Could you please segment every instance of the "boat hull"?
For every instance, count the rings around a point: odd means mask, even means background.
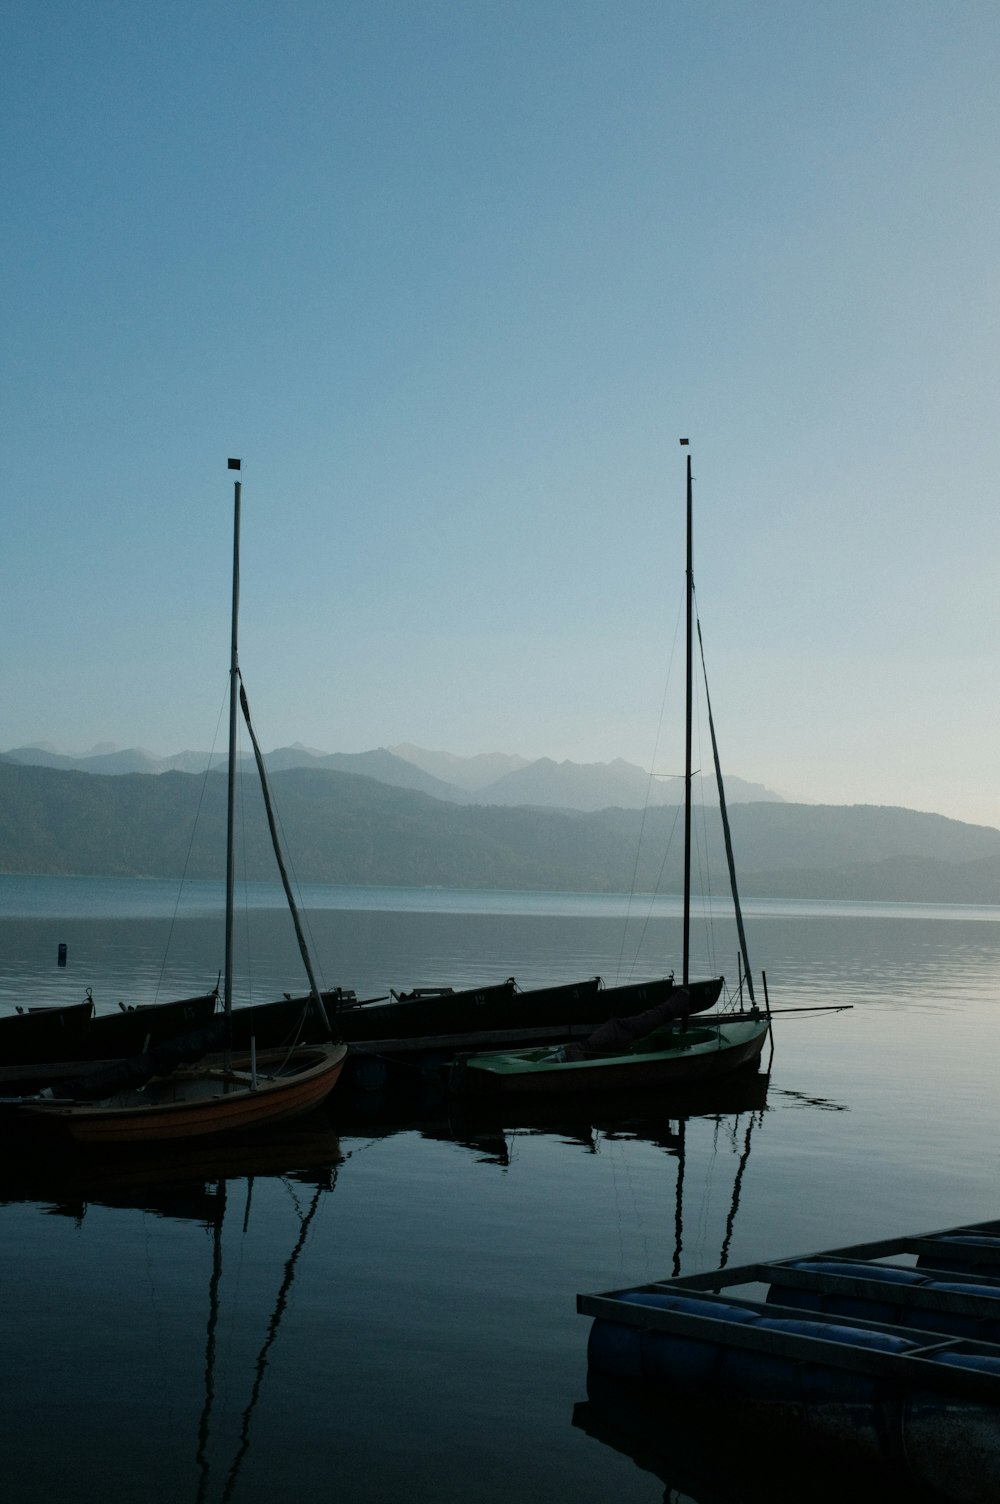
[[[363,1046],[415,1038],[427,1043],[437,1036],[464,1038],[489,1033],[545,1030],[554,1038],[563,1038],[582,1026],[595,1027],[615,1017],[622,1017],[661,1003],[679,990],[671,976],[611,989],[603,987],[599,977],[548,988],[518,991],[513,980],[476,989],[419,996],[386,1004],[352,1006],[330,1015],[335,1034],[349,1043]],[[715,978],[690,985],[693,1013],[711,1007],[720,995],[724,979]]]
[[[47,1061],[85,1057],[94,1007],[91,1000],[80,1003],[35,1009],[9,1014],[0,1018],[0,1063],[8,1067],[31,1066]]]
[[[37,1089],[154,1049],[174,1039],[210,1026],[218,1001],[217,991],[164,1003],[124,1008],[95,1015],[93,1001],[61,1007],[46,1007],[0,1018],[0,1092],[6,1095]]]
[[[91,1021],[86,1046],[88,1056],[95,1060],[123,1058],[143,1053],[173,1039],[208,1027],[214,1015],[218,1001],[217,990],[203,995],[159,1004],[143,1005],[95,1015]]]
[[[79,1144],[105,1147],[155,1143],[242,1133],[308,1113],[327,1099],[341,1073],[347,1047],[328,1045],[294,1052],[284,1072],[268,1079],[262,1075],[255,1087],[249,1084],[245,1061],[228,1073],[213,1067],[191,1069],[151,1083],[148,1088],[97,1104],[27,1103],[20,1109],[25,1119],[64,1133]],[[262,1058],[257,1065],[262,1072],[275,1063]]]
[[[0,1021],[0,1094],[7,1096],[33,1092],[115,1064],[167,1044],[176,1039],[209,1027],[217,1016],[218,996],[216,991],[199,996],[90,1016],[94,1009],[91,1002],[18,1015]],[[248,1053],[253,1042],[257,1050],[294,1048],[331,1042],[331,1028],[321,1022],[311,996],[304,996],[232,1009],[231,1050]],[[334,1018],[340,993],[323,993],[329,1020]]]
[[[553,1052],[529,1051],[472,1056],[465,1062],[463,1090],[513,1095],[635,1090],[672,1087],[681,1088],[717,1079],[757,1065],[770,1027],[766,1019],[757,1018],[724,1023],[691,1033],[712,1036],[655,1052],[623,1054],[579,1061],[545,1059]]]
[[[327,1042],[331,1037],[331,1028],[323,1023],[311,996],[287,997],[270,1002],[234,1008],[231,1017],[231,1038],[233,1051],[249,1051],[252,1039],[257,1049],[276,1049]],[[323,993],[323,1001],[330,1025],[334,1021],[336,993]]]

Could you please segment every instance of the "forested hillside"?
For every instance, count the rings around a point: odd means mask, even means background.
[[[487,888],[678,892],[681,883],[682,837],[678,810],[606,810],[591,814],[522,807],[462,806],[344,772],[297,768],[271,775],[288,856],[300,881]],[[769,802],[734,806],[731,817],[741,888],[746,895],[982,903],[1000,903],[1000,831],[901,809],[794,805]],[[96,775],[0,762],[0,870],[19,873],[218,877],[224,869],[225,780],[222,774]],[[275,872],[256,776],[249,773],[240,782],[240,869],[251,879],[271,879]],[[727,885],[718,810],[706,809],[696,814],[697,872],[720,894]]]

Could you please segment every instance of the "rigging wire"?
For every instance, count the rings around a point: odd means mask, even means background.
[[[700,844],[696,847],[699,864],[699,878],[702,901],[701,920],[709,973],[715,975],[718,971],[716,936],[716,906],[711,880],[711,867],[705,778],[702,774],[699,779],[698,804],[700,827]],[[696,727],[699,767],[705,766],[703,730],[701,686],[704,681],[707,695],[707,674],[702,650],[702,679],[697,682],[698,693],[695,699]],[[693,591],[694,601],[694,615],[700,646],[701,630],[696,587]]]
[[[707,1246],[709,1213],[713,1197],[713,1185],[718,1164],[719,1148],[719,1135],[720,1117],[716,1114],[713,1119],[713,1130],[711,1152],[708,1157],[701,1183],[701,1197],[696,1221],[695,1244],[697,1249],[702,1250]]]
[[[697,809],[698,821],[694,832],[700,837],[692,844],[698,867],[698,885],[701,903],[700,916],[707,958],[707,969],[711,975],[717,971],[716,963],[714,895],[712,889],[710,864],[707,808],[704,777],[699,774]],[[699,768],[703,765],[701,706],[699,700],[696,704],[696,728]]]
[[[150,1213],[144,1210],[140,1216],[143,1233],[143,1262],[153,1320],[154,1339],[159,1371],[163,1377],[167,1416],[172,1423],[176,1414],[176,1408],[171,1389],[166,1380],[168,1370],[167,1347],[164,1334],[164,1313],[161,1307],[158,1284],[153,1269],[150,1229]]]
[[[241,771],[242,755],[237,757],[237,778],[239,798],[241,843],[240,850],[242,869],[241,900],[241,912],[244,936],[244,963],[248,1002],[253,1002],[254,990],[253,961],[250,928],[249,880],[249,855],[247,838],[246,781]],[[237,733],[238,745],[242,754],[242,728],[238,725]]]
[[[648,1274],[651,1270],[651,1256],[648,1235],[642,1207],[642,1200],[632,1173],[632,1156],[629,1151],[632,1145],[638,1145],[637,1138],[619,1134],[609,1137],[608,1131],[604,1130],[604,1142],[618,1146],[621,1166],[623,1170],[641,1251],[639,1266],[645,1268]]]
[[[627,934],[631,916],[631,906],[636,893],[636,887],[646,821],[650,806],[650,793],[658,776],[655,771],[658,758],[668,692],[670,687],[679,635],[683,601],[679,601],[670,651],[647,782],[645,798],[641,813],[639,832],[636,845],[636,853],[630,889],[627,897],[626,914],[616,974],[616,982],[620,982]],[[642,927],[640,942],[645,933],[659,885],[658,880]],[[632,975],[638,958],[638,945],[627,974]]]
[[[719,753],[709,692],[700,619],[697,619],[697,627],[699,648],[713,758],[717,779],[720,816],[735,919],[739,939],[743,970],[751,1003],[755,1002],[753,985],[745,934],[742,911],[737,888],[735,866],[730,823],[725,798]]]
[[[636,968],[647,931],[652,918],[655,900],[660,894],[663,876],[672,847],[680,816],[680,806],[675,812],[668,839],[665,844],[660,866],[654,882],[649,905],[642,922],[629,967],[629,977],[633,975]],[[624,933],[622,946],[624,950]]]
[[[218,719],[201,785],[187,849],[183,865],[159,974],[154,991],[154,1001],[158,1000],[177,921],[184,886],[186,882],[199,821],[206,793],[222,722],[227,706],[228,688],[221,704]]]
[[[626,966],[625,956],[636,897],[641,859],[651,805],[650,795],[654,780],[662,776],[654,771],[659,755],[669,687],[680,629],[681,609],[679,604],[675,625],[667,677],[662,696],[652,759],[652,770],[648,776],[645,802],[642,808],[630,889],[627,896],[626,913],[616,971],[616,981],[634,974],[654,911],[655,901],[661,894],[663,878],[676,836],[681,806],[677,808],[635,945]],[[705,776],[699,776],[697,798],[697,819],[692,853],[697,866],[697,883],[702,900],[700,916],[709,971],[714,975],[718,970],[717,919],[716,902],[712,888]],[[694,699],[695,731],[699,768],[704,764],[703,707],[700,693],[696,693]],[[701,639],[696,590],[692,581],[691,591],[695,618],[698,622],[699,644]],[[702,648],[702,674],[706,673]],[[694,688],[700,689],[700,680]]]

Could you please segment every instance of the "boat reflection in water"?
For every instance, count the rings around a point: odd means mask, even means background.
[[[8,1360],[22,1380],[0,1427],[18,1467],[40,1457],[37,1490],[18,1496],[29,1504],[66,1492],[79,1499],[143,1496],[152,1504],[319,1497],[328,1484],[331,1447],[338,1448],[344,1496],[364,1501],[405,1496],[452,1499],[438,1488],[437,1458],[460,1430],[468,1439],[460,1485],[475,1490],[478,1467],[498,1466],[495,1426],[483,1420],[497,1385],[522,1401],[539,1309],[561,1311],[572,1295],[565,1221],[558,1211],[540,1228],[534,1169],[559,1198],[584,1182],[598,1194],[606,1168],[590,1159],[605,1151],[612,1181],[621,1156],[653,1163],[639,1220],[657,1218],[679,1264],[684,1257],[685,1157],[692,1205],[706,1148],[720,1168],[724,1202],[713,1221],[713,1256],[728,1257],[749,1158],[767,1118],[768,1079],[751,1075],[684,1102],[653,1095],[529,1104],[429,1102],[418,1116],[389,1098],[335,1093],[323,1111],[243,1141],[140,1151],[8,1159],[0,1171],[0,1203],[9,1206],[27,1271],[37,1270],[9,1324]],[[527,1501],[551,1497],[551,1426],[560,1432],[577,1388],[576,1317],[573,1331],[544,1358],[548,1385],[562,1385],[557,1402],[537,1400],[539,1455],[521,1489]],[[498,1249],[536,1273],[545,1293],[526,1305],[513,1291],[492,1318]],[[483,1321],[498,1343],[492,1378],[455,1379],[483,1370]],[[620,1248],[621,1228],[595,1202],[597,1224],[614,1228],[599,1257],[606,1263]],[[110,1404],[94,1372],[95,1350],[121,1401]],[[90,1459],[89,1492],[72,1491],[83,1457]],[[705,1224],[703,1199],[691,1215],[691,1246]],[[55,1415],[64,1448],[43,1450]]]
[[[632,1459],[638,1468],[662,1480],[664,1504],[800,1504],[806,1498],[817,1504],[842,1504],[845,1498],[877,1498],[883,1504],[932,1504],[931,1497],[914,1490],[914,1480],[897,1472],[883,1459],[868,1456],[863,1465],[845,1459],[842,1451],[813,1437],[806,1443],[790,1428],[788,1434],[771,1431],[765,1446],[758,1417],[725,1413],[722,1405],[706,1407],[703,1399],[687,1401],[675,1391],[666,1396],[648,1382],[616,1377],[590,1369],[587,1378],[587,1399],[574,1405],[571,1424],[595,1440]],[[731,1084],[725,1095],[690,1103],[688,1111],[672,1121],[669,1134],[655,1129],[651,1117],[619,1121],[600,1130],[607,1139],[630,1134],[659,1144],[677,1159],[674,1248],[671,1276],[682,1274],[685,1152],[697,1119],[714,1119],[717,1127],[725,1127],[735,1159],[728,1214],[720,1238],[717,1268],[727,1267],[739,1209],[741,1192],[755,1132],[763,1125],[767,1108],[768,1077],[762,1075]],[[811,1098],[808,1105],[823,1111],[846,1111],[843,1103]],[[781,1105],[796,1105],[797,1092],[778,1091]]]
[[[263,1176],[284,1176],[305,1184],[325,1182],[331,1191],[341,1156],[338,1136],[328,1117],[320,1112],[290,1124],[273,1127],[267,1133],[222,1141],[134,1149],[89,1151],[69,1145],[42,1144],[32,1149],[19,1143],[17,1153],[5,1156],[0,1172],[0,1206],[20,1201],[44,1204],[49,1214],[83,1219],[89,1206],[132,1210],[212,1224],[224,1200],[226,1183]]]
[[[595,1440],[632,1459],[638,1468],[662,1480],[664,1504],[797,1504],[844,1504],[845,1500],[878,1500],[880,1504],[933,1504],[938,1497],[921,1491],[912,1479],[877,1457],[851,1461],[831,1442],[803,1441],[801,1435],[762,1429],[759,1419],[671,1394],[669,1400],[656,1394],[649,1384],[590,1371],[587,1382],[588,1399],[573,1406],[572,1424]]]
[[[768,1358],[761,1355],[761,1393],[728,1405],[724,1389],[716,1401],[707,1404],[704,1393],[686,1395],[684,1387],[590,1366],[587,1376],[587,1399],[573,1406],[572,1425],[663,1481],[663,1504],[802,1504],[842,1504],[845,1499],[877,1499],[880,1504],[960,1504],[993,1497],[989,1483],[969,1489],[958,1458],[960,1437],[975,1457],[971,1443],[984,1444],[977,1417],[970,1418],[964,1433],[952,1410],[945,1417],[956,1433],[950,1456],[946,1446],[926,1474],[921,1474],[919,1446],[910,1457],[900,1407],[887,1403],[871,1424],[872,1446],[858,1417],[865,1407],[834,1400],[811,1425],[806,1404],[768,1405]],[[738,1158],[732,1184],[730,1205],[716,1268],[727,1268],[753,1132],[764,1121],[766,1078],[758,1077],[759,1100],[744,1121],[742,1108],[730,1102],[729,1134]],[[674,1145],[663,1144],[677,1155],[676,1236],[671,1277],[677,1279],[682,1272],[685,1141],[695,1114],[678,1120]],[[840,1113],[848,1109],[841,1103],[783,1090],[775,1094],[784,1104]],[[675,1342],[689,1350],[703,1345],[680,1337]],[[703,1381],[705,1359],[690,1359]],[[950,1468],[946,1492],[937,1488]]]
[[[204,1320],[202,1398],[191,1430],[189,1458],[195,1463],[195,1502],[231,1499],[250,1449],[252,1424],[265,1387],[265,1375],[309,1235],[322,1201],[334,1190],[343,1158],[335,1130],[326,1115],[320,1113],[237,1140],[96,1152],[64,1147],[8,1156],[0,1172],[0,1207],[24,1201],[40,1206],[49,1216],[69,1218],[81,1226],[91,1213],[135,1213],[200,1226],[210,1234],[211,1252],[182,1267],[148,1269],[151,1286],[191,1279],[192,1314],[200,1306],[198,1325]],[[234,1379],[219,1340],[227,1319],[231,1347],[240,1287],[250,1281],[244,1250],[251,1222],[255,1184],[267,1191],[267,1181],[283,1183],[293,1208],[292,1231],[283,1243],[269,1224],[264,1234],[269,1250],[279,1249],[277,1258],[268,1258],[258,1277],[267,1295],[250,1315],[256,1333]],[[216,1398],[235,1389],[244,1402],[238,1415],[215,1417]],[[147,1381],[135,1369],[122,1370],[131,1405]],[[236,1246],[228,1282],[223,1277],[223,1252]],[[177,1338],[187,1348],[189,1325],[177,1324]],[[177,1397],[165,1389],[162,1402],[172,1412]],[[274,1205],[264,1205],[262,1227],[271,1222]],[[234,1305],[223,1318],[227,1282]],[[131,1233],[124,1221],[118,1225],[127,1247]],[[149,1436],[160,1434],[154,1421]]]
[[[531,1099],[516,1097],[453,1098],[438,1093],[418,1111],[392,1093],[345,1093],[332,1099],[327,1109],[342,1136],[361,1135],[372,1140],[414,1130],[425,1139],[467,1147],[481,1163],[509,1168],[515,1163],[517,1140],[526,1137],[547,1137],[589,1153],[598,1153],[602,1143],[633,1141],[649,1143],[676,1159],[673,1271],[680,1273],[683,1245],[683,1198],[688,1125],[697,1118],[711,1121],[715,1130],[725,1127],[731,1135],[737,1158],[729,1209],[722,1241],[721,1258],[725,1265],[739,1206],[741,1187],[755,1131],[764,1121],[769,1081],[767,1074],[738,1074],[720,1081],[682,1092],[639,1091]]]
[[[18,1201],[46,1203],[48,1211],[82,1216],[88,1204],[173,1214],[170,1208],[209,1184],[276,1176],[317,1184],[328,1178],[331,1190],[338,1164],[342,1163],[341,1139],[355,1137],[376,1140],[404,1133],[469,1149],[480,1163],[510,1166],[514,1140],[525,1135],[549,1138],[594,1154],[602,1142],[637,1141],[654,1145],[678,1160],[677,1197],[682,1200],[687,1124],[701,1117],[740,1135],[739,1162],[734,1181],[732,1216],[738,1207],[740,1184],[755,1127],[762,1124],[767,1105],[768,1076],[744,1075],[687,1093],[634,1092],[524,1101],[455,1099],[439,1091],[417,1103],[390,1092],[345,1093],[305,1118],[256,1134],[204,1143],[96,1150],[81,1146],[40,1144],[33,1152],[23,1145],[0,1166],[0,1205]]]

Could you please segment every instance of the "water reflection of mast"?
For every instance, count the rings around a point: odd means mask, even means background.
[[[251,1420],[261,1393],[270,1349],[276,1340],[299,1260],[324,1191],[334,1189],[337,1170],[331,1168],[318,1174],[313,1197],[304,1216],[295,1204],[301,1223],[299,1235],[284,1267],[284,1273],[264,1339],[255,1361],[255,1375],[250,1396],[241,1418],[238,1448],[230,1466],[220,1504],[228,1504],[237,1483],[241,1467],[249,1447]],[[205,1397],[198,1428],[198,1447],[196,1457],[200,1475],[196,1504],[204,1504],[208,1487],[210,1468],[207,1454],[211,1415],[215,1392],[216,1336],[220,1312],[219,1295],[222,1271],[222,1253],[221,1238],[225,1207],[226,1181],[220,1181],[218,1186],[219,1206],[218,1214],[213,1220],[213,1261],[209,1289],[209,1311],[206,1342]],[[245,1235],[253,1184],[253,1176],[248,1178],[247,1206],[243,1229]]]
[[[677,1120],[676,1149],[678,1165],[675,1195],[674,1229],[675,1233],[672,1269],[672,1277],[677,1278],[681,1273],[683,1241],[683,1205],[686,1152],[686,1134],[687,1118],[682,1117]],[[750,1110],[743,1146],[733,1181],[733,1187],[721,1250],[719,1267],[726,1267],[740,1202],[743,1176],[750,1156],[751,1142],[756,1116],[755,1110]],[[734,1123],[734,1139],[742,1113],[736,1112]],[[714,1118],[718,1129],[724,1118],[720,1115]],[[763,1107],[760,1111],[761,1122],[763,1118]]]
[[[732,1200],[729,1215],[727,1219],[726,1230],[721,1250],[719,1267],[724,1268],[727,1262],[740,1198],[742,1179],[750,1155],[751,1137],[754,1124],[754,1113],[750,1112],[743,1149],[734,1179]]]
[[[321,1179],[317,1184],[308,1212],[302,1217],[299,1237],[286,1263],[284,1276],[278,1294],[274,1310],[269,1321],[266,1336],[257,1357],[254,1382],[249,1400],[242,1416],[239,1447],[230,1468],[222,1498],[222,1504],[227,1504],[235,1487],[241,1465],[249,1447],[251,1418],[260,1394],[267,1365],[268,1353],[277,1336],[280,1323],[286,1307],[295,1272],[295,1267],[304,1247],[310,1226],[317,1211],[325,1187]]]
[[[213,1251],[212,1272],[209,1285],[209,1310],[206,1339],[205,1374],[205,1398],[199,1422],[196,1460],[199,1471],[199,1483],[196,1504],[203,1504],[209,1480],[209,1466],[207,1452],[211,1411],[214,1401],[214,1379],[216,1348],[216,1338],[219,1316],[219,1292],[222,1270],[221,1233],[226,1201],[226,1181],[220,1180],[217,1186],[217,1205],[213,1219]]]
[[[683,1190],[686,1146],[685,1141],[686,1119],[681,1117],[678,1121],[678,1169],[675,1196],[675,1240],[672,1277],[678,1277],[681,1270],[682,1236],[683,1232]]]

